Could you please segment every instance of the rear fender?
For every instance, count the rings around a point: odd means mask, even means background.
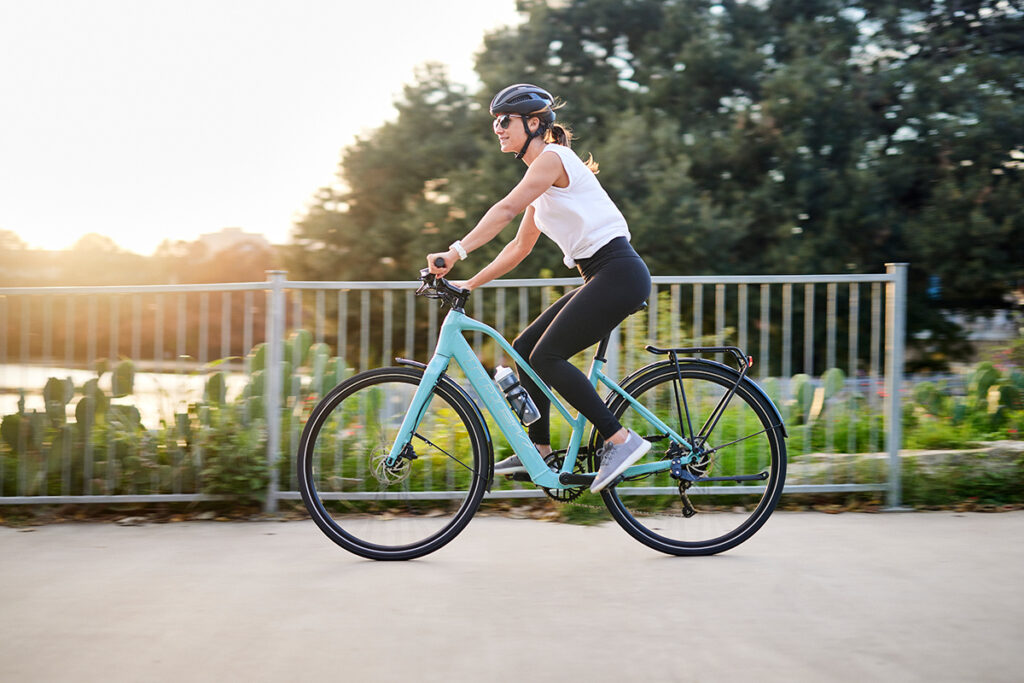
[[[623,379],[620,385],[625,391],[629,392],[633,384],[641,380],[649,373],[659,371],[666,367],[672,367],[672,360],[662,360],[643,367],[635,371]],[[771,411],[777,422],[781,427],[783,437],[788,438],[788,434],[782,416],[776,405],[760,386],[751,380],[748,385],[762,398]],[[679,359],[680,364],[687,365],[693,364],[711,366],[723,371],[737,379],[739,378],[739,372],[730,366],[712,360],[692,358]],[[610,408],[623,399],[612,391],[606,399],[606,403]]]

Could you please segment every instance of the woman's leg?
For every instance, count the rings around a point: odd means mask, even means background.
[[[528,360],[540,338],[557,315],[579,290],[577,289],[566,294],[540,314],[513,342],[513,347],[520,356]],[[536,404],[541,417],[527,428],[532,442],[538,445],[550,445],[550,401],[520,366],[518,374],[520,382]]]
[[[640,258],[614,259],[603,265],[585,285],[558,302],[561,306],[534,344],[528,360],[536,373],[593,423],[601,435],[606,438],[619,431],[622,427],[608,409],[586,375],[569,362],[569,358],[601,340],[650,295],[650,275]]]

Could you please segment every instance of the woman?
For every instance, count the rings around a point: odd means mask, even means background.
[[[448,251],[427,255],[429,271],[442,276],[467,255],[491,240],[517,215],[526,210],[517,233],[494,260],[462,285],[471,290],[511,271],[529,254],[543,232],[562,249],[566,266],[579,268],[585,284],[561,298],[547,309],[517,337],[512,346],[528,362],[538,375],[594,424],[604,440],[599,469],[590,491],[601,491],[650,449],[650,443],[617,422],[585,375],[569,362],[570,357],[601,340],[649,297],[651,285],[649,270],[629,244],[630,234],[625,220],[596,179],[597,166],[592,159],[585,163],[570,149],[571,133],[555,122],[555,100],[546,90],[530,84],[515,84],[500,91],[491,102],[492,125],[502,152],[513,153],[529,167],[520,183],[505,197],[491,207],[471,232],[451,245]],[[522,370],[519,378],[541,412],[541,418],[529,426],[529,436],[543,457],[551,452],[549,429],[550,401]],[[516,455],[495,464],[495,474],[508,474],[526,470]],[[445,267],[434,266],[436,257],[442,257]]]

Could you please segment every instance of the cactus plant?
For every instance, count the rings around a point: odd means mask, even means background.
[[[843,390],[845,383],[845,374],[841,369],[833,367],[825,371],[822,376],[822,380],[825,391],[825,399],[826,401],[836,396]]]
[[[307,330],[303,329],[299,329],[292,332],[284,346],[284,358],[285,362],[296,368],[304,365],[309,357],[310,350],[312,346],[312,334]]]
[[[204,400],[218,405],[223,405],[226,400],[226,378],[223,372],[218,371],[210,375],[206,380],[204,392]]]
[[[66,423],[67,407],[74,395],[74,384],[70,378],[62,379],[50,377],[44,387],[43,392],[45,411],[51,422],[52,427],[60,427]]]
[[[798,373],[791,378],[791,388],[794,405],[796,409],[798,417],[801,422],[805,421],[809,413],[813,398],[814,392],[814,388],[809,376],[803,373]]]
[[[982,401],[987,400],[989,389],[1000,380],[1000,373],[991,362],[986,361],[978,364],[971,376],[969,380],[969,390],[972,395]]]
[[[117,398],[124,398],[132,393],[134,386],[134,379],[135,371],[133,362],[129,360],[122,360],[115,368],[112,375],[112,397]]]

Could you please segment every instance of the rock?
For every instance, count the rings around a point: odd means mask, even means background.
[[[143,524],[147,521],[147,517],[137,516],[129,516],[117,520],[116,524],[123,526],[138,526]]]

